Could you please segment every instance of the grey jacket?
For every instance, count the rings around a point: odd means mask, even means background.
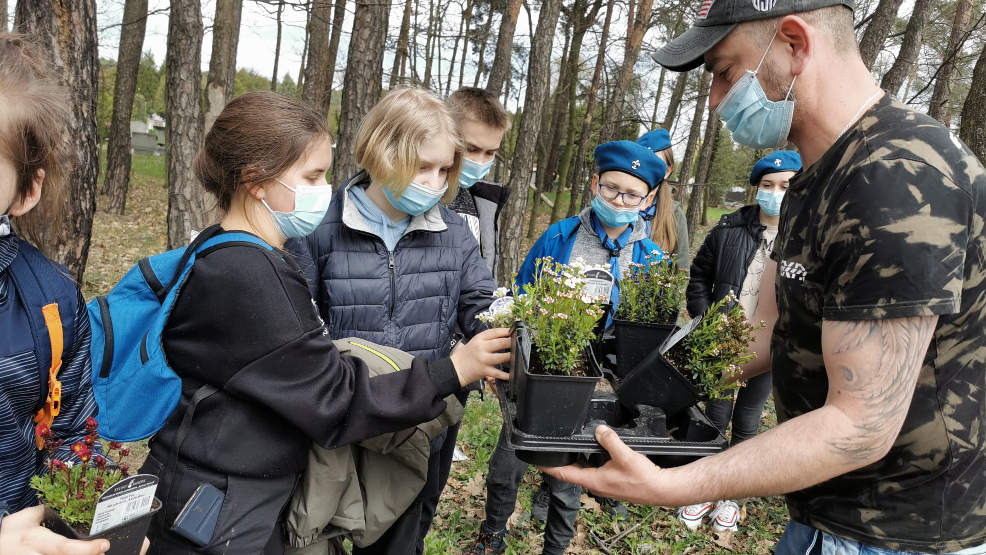
[[[486,181],[478,181],[470,189],[462,190],[448,207],[459,214],[467,223],[480,245],[482,258],[486,262],[496,281],[497,264],[499,252],[499,232],[498,219],[502,208],[505,204],[510,194],[510,190],[500,184]],[[471,200],[474,205],[476,213],[474,216],[466,203]]]

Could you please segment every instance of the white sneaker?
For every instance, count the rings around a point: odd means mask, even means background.
[[[713,512],[709,516],[713,523],[714,529],[719,532],[729,531],[734,532],[738,531],[738,524],[740,516],[740,509],[737,503],[731,500],[718,501]]]
[[[468,461],[471,459],[462,452],[458,445],[454,445],[453,458],[453,462],[459,462]]]
[[[710,501],[695,504],[684,507],[678,508],[678,517],[686,526],[689,530],[694,531],[700,526],[704,517],[713,511],[715,507],[714,503]]]

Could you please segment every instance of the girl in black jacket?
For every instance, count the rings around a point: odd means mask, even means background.
[[[198,255],[162,335],[164,350],[183,383],[183,397],[174,414],[150,444],[150,454],[142,471],[161,477],[158,495],[164,503],[150,530],[151,553],[282,553],[281,513],[305,464],[311,440],[330,448],[405,428],[436,418],[444,409],[443,397],[483,376],[506,376],[492,367],[510,358],[497,352],[510,347],[506,329],[483,332],[449,357],[433,361],[415,359],[412,369],[371,378],[362,361],[340,356],[313,304],[306,281],[291,256],[281,249],[286,238],[308,234],[323,217],[332,194],[324,179],[331,163],[331,140],[323,117],[304,104],[273,92],[254,92],[232,100],[213,124],[195,166],[197,175],[225,212],[219,226],[203,232],[247,231],[263,239],[273,250],[246,243],[225,243]],[[200,547],[169,530],[171,525],[198,485],[209,482],[226,494],[211,541]]]
[[[756,163],[750,175],[750,185],[758,187],[757,205],[746,206],[723,217],[707,236],[691,267],[690,281],[686,292],[688,313],[698,318],[713,304],[732,294],[737,297],[748,319],[752,320],[757,310],[761,293],[760,286],[777,233],[781,203],[789,181],[801,167],[801,157],[794,151],[774,151]],[[732,420],[731,446],[756,435],[760,424],[763,408],[771,390],[771,373],[765,372],[749,380],[738,392],[735,400],[712,400],[706,404],[708,416],[719,429],[725,431]],[[717,502],[704,502],[679,509],[679,518],[692,530],[696,529],[707,515],[717,531],[736,530],[740,513],[738,505],[732,499]],[[769,353],[759,353],[751,364],[769,364]],[[766,295],[773,295],[774,291],[762,291]],[[761,335],[771,330],[761,330]]]

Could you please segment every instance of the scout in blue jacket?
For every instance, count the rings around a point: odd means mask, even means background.
[[[594,152],[599,172],[593,175],[591,188],[594,198],[590,206],[577,215],[560,221],[550,226],[532,247],[518,273],[516,282],[520,287],[534,280],[535,260],[549,256],[560,263],[567,263],[578,258],[591,265],[606,265],[617,280],[611,295],[614,312],[618,303],[618,285],[621,274],[633,263],[643,264],[663,259],[663,250],[647,237],[647,229],[639,211],[653,202],[657,186],[663,182],[666,170],[666,164],[649,149],[635,142],[623,140],[605,143],[597,147]]]

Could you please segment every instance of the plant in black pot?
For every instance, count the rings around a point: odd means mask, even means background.
[[[121,487],[140,484],[156,486],[157,479],[149,476],[137,476],[146,479],[124,484],[129,475],[129,467],[125,462],[130,450],[117,442],[106,443],[105,453],[101,453],[97,422],[91,417],[86,420],[86,436],[69,447],[78,463],[65,462],[55,456],[63,446],[62,440],[55,440],[51,429],[42,423],[35,431],[43,441],[47,456],[46,460],[47,474],[33,477],[29,485],[38,492],[39,501],[45,506],[44,525],[59,534],[74,539],[89,539],[104,538],[110,541],[110,555],[137,555],[140,551],[152,516],[160,506],[160,501],[151,496],[150,508],[143,510],[137,506],[141,502],[139,496],[117,496],[105,508],[111,509],[101,514],[98,505],[104,493],[110,492],[119,483]],[[141,513],[116,524],[106,524],[134,512]],[[117,459],[116,464],[111,460],[114,455]],[[120,503],[128,505],[121,508]]]
[[[653,350],[657,349],[674,330],[681,308],[684,304],[688,278],[687,274],[680,272],[673,257],[665,260],[657,260],[643,264],[633,263],[620,281],[620,301],[614,320],[614,332],[616,341],[617,377],[624,377]]]
[[[582,426],[593,390],[602,376],[590,346],[597,321],[605,314],[602,305],[606,300],[586,294],[584,273],[596,269],[577,260],[568,266],[545,258],[537,261],[534,280],[524,286],[523,293],[515,287],[512,310],[515,320],[515,340],[517,345],[512,368],[514,386],[513,392],[517,405],[517,427],[529,434],[556,436],[570,435]]]
[[[625,406],[647,405],[660,407],[670,416],[691,406],[701,399],[720,399],[731,398],[732,392],[744,384],[736,379],[742,366],[756,356],[748,351],[754,332],[762,326],[748,322],[734,295],[730,295],[711,306],[702,319],[691,322],[678,333],[684,333],[683,337],[672,336],[663,347],[666,351],[657,350],[648,355],[622,381],[618,394]]]

